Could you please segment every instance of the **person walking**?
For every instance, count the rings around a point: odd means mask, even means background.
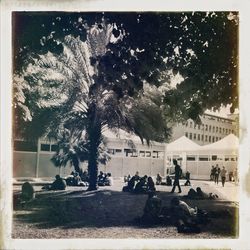
[[[185,178],[186,176],[186,181],[184,185],[187,186],[191,186],[190,179],[190,172],[188,171],[187,170],[186,174]]]
[[[171,193],[174,193],[176,186],[178,187],[179,191],[180,194],[182,192],[181,189],[179,182],[179,180],[182,174],[182,170],[180,166],[177,164],[177,160],[175,159],[174,158],[173,163],[175,166],[175,177],[172,190]]]
[[[220,171],[220,169],[217,163],[215,169],[214,174],[214,178],[215,184],[218,184],[219,177]]]
[[[227,171],[226,171],[224,166],[223,165],[221,172],[220,173],[222,182],[222,186],[224,187],[226,178],[226,175]]]

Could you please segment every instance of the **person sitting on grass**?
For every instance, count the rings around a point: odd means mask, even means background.
[[[156,190],[154,182],[152,178],[153,177],[148,177],[147,182],[147,192],[155,192]]]
[[[134,187],[136,182],[136,177],[134,176],[128,181],[127,186],[124,186],[122,190],[124,192],[133,192],[134,191]]]
[[[207,214],[205,211],[195,208],[195,209],[191,207],[186,203],[185,202],[180,200],[176,197],[174,197],[171,201],[171,207],[170,212],[171,210],[171,216],[172,220],[175,224],[179,233],[200,233],[200,229],[199,224],[205,224],[209,222],[208,217],[207,219]]]
[[[73,182],[73,186],[80,186],[81,180],[81,179],[78,172],[76,172],[74,173]]]
[[[99,186],[104,186],[105,184],[106,173],[105,175],[101,170],[100,173],[97,178],[98,187]]]
[[[149,192],[148,194],[148,198],[145,205],[144,210],[143,216],[140,219],[140,223],[145,224],[156,224],[160,222],[161,222],[161,217],[160,219],[162,204],[162,200],[156,196],[155,192]]]
[[[24,182],[26,183],[23,183],[20,197],[21,201],[27,202],[35,198],[35,192],[33,186],[28,182]]]
[[[162,183],[162,177],[159,172],[156,177],[156,185],[161,185]]]
[[[147,175],[143,176],[145,177],[140,178],[139,182],[135,185],[134,192],[135,193],[146,193],[147,191]]]
[[[105,182],[105,186],[112,186],[113,184],[113,179],[111,175],[111,173],[107,173],[106,177],[104,181]]]
[[[52,184],[43,186],[42,189],[49,190],[65,190],[67,185],[65,180],[60,177],[60,175],[56,175],[55,177],[56,179]]]

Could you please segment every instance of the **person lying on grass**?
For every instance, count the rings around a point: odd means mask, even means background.
[[[190,207],[188,204],[183,201],[179,200],[176,196],[171,201],[170,207],[171,217],[171,218],[173,222],[176,226],[179,233],[200,233],[201,229],[200,229],[199,225],[208,223],[209,221],[207,217],[207,213],[206,211],[195,208]]]
[[[208,194],[203,191],[202,191],[200,187],[197,187],[196,190],[196,192],[192,187],[189,191],[186,197],[190,199],[217,199],[219,195],[211,193]]]

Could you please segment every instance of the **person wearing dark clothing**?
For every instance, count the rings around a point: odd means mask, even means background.
[[[64,180],[58,175],[55,176],[56,180],[51,184],[50,190],[65,190],[66,188],[66,184],[65,180]]]
[[[135,189],[134,188],[136,182],[136,178],[134,175],[128,182],[127,186],[124,186],[123,188],[123,192],[131,192]]]
[[[147,181],[147,176],[143,176],[145,177],[140,178],[139,182],[137,183],[134,189],[134,192],[137,193],[146,193],[147,189],[147,184],[146,179]]]
[[[219,169],[218,165],[216,165],[215,169],[214,172],[215,170],[214,174],[214,178],[215,184],[218,184],[220,172],[220,167]]]
[[[142,217],[140,219],[141,223],[148,224],[155,224],[160,222],[160,215],[162,207],[162,202],[160,198],[158,198],[154,192],[150,192],[148,195],[148,198],[145,205],[144,209],[144,213]]]
[[[162,178],[159,172],[156,177],[156,185],[161,185],[162,183]]]
[[[20,197],[22,201],[29,201],[35,198],[35,192],[33,187],[29,182],[25,182],[22,186],[22,190],[21,195]]]
[[[185,184],[184,185],[186,186],[190,186],[191,185],[190,180],[190,173],[191,172],[187,171],[185,176],[186,180]]]
[[[215,176],[215,170],[216,170],[214,166],[212,166],[210,174],[210,180],[213,180],[214,182]]]
[[[176,186],[178,187],[179,191],[180,194],[181,192],[181,188],[179,182],[180,176],[181,178],[182,172],[181,168],[177,163],[177,159],[176,161],[174,158],[173,163],[175,166],[175,177],[172,190],[171,192],[172,194],[175,190]]]
[[[153,177],[148,177],[147,182],[147,192],[155,192],[156,191],[154,182],[152,178]]]
[[[170,176],[168,175],[166,178],[166,185],[168,186],[172,186],[172,180]]]

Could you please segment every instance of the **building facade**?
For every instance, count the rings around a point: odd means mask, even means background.
[[[206,113],[200,117],[202,123],[198,124],[191,119],[189,119],[185,122],[176,124],[173,128],[171,141],[174,141],[184,135],[191,140],[200,145],[204,145],[208,144],[213,143],[220,140],[226,136],[230,134],[234,134],[238,136],[238,115],[235,115],[229,118],[219,117],[220,116],[211,115]]]

